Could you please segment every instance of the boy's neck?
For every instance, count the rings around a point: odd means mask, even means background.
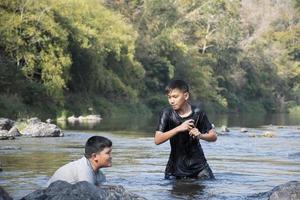
[[[97,168],[93,160],[92,159],[88,159],[94,172],[96,172],[100,169],[98,168]]]
[[[186,117],[190,115],[192,111],[191,106],[189,103],[187,103],[183,105],[183,107],[178,110],[176,110],[176,111],[180,117]]]

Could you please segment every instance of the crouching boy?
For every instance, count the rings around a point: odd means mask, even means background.
[[[59,180],[65,181],[72,184],[82,181],[86,181],[97,186],[98,186],[105,181],[105,176],[100,170],[100,168],[108,167],[112,167],[112,159],[111,154],[112,148],[112,144],[111,140],[101,136],[91,136],[87,141],[85,145],[85,153],[83,157],[77,160],[64,165],[58,169],[50,179],[47,184],[48,187],[52,182]]]

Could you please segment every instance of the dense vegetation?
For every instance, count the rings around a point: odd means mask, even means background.
[[[0,115],[14,118],[37,115],[43,118],[72,114],[85,114],[92,112],[108,115],[138,113],[144,115],[160,109],[166,103],[163,90],[168,81],[174,78],[184,79],[190,84],[194,101],[204,103],[206,109],[218,112],[246,112],[250,111],[261,112],[281,112],[300,105],[300,6],[297,0],[254,0],[231,1],[219,0],[198,1],[190,0],[134,0],[130,1],[118,0],[68,0],[64,1],[50,0],[0,0]]]

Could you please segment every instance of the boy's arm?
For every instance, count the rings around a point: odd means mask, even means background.
[[[154,139],[156,145],[163,143],[180,132],[189,131],[193,128],[194,124],[194,120],[191,119],[184,122],[180,125],[170,130],[165,132],[157,131],[156,131]]]
[[[197,128],[193,128],[190,132],[190,135],[194,137],[198,137],[196,138],[201,139],[209,142],[213,142],[217,140],[217,135],[214,129],[210,129],[207,134],[201,134],[201,133]]]

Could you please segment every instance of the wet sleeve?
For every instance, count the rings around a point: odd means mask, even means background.
[[[156,127],[156,131],[165,132],[166,132],[168,127],[169,115],[167,111],[168,110],[163,110],[161,114],[160,115],[160,116],[157,128]]]
[[[208,131],[212,129],[212,126],[208,119],[207,115],[205,113],[201,113],[199,117],[200,117],[200,119],[197,125],[197,127],[202,134],[207,133],[208,133]]]

